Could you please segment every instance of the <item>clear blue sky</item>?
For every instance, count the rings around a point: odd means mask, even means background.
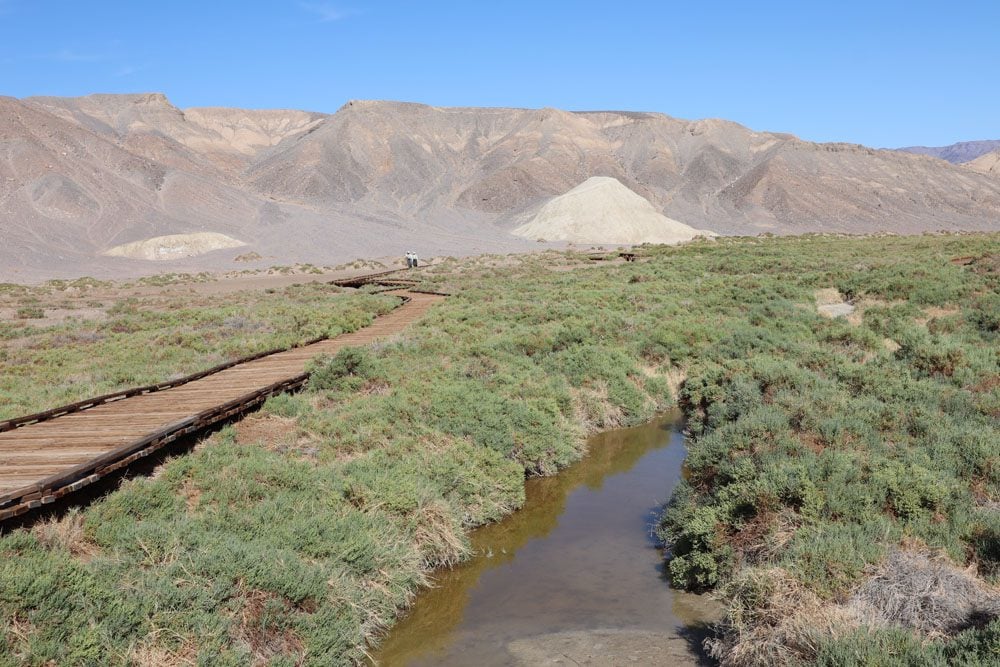
[[[332,112],[349,99],[393,99],[443,105],[544,107],[659,111],[682,118],[723,117],[762,130],[786,131],[816,141],[852,141],[880,147],[1000,138],[1000,0],[883,0],[714,2],[707,0],[644,2],[521,2],[405,2],[345,0],[231,1],[227,0],[103,1],[0,0],[0,93],[17,97],[42,94],[70,96],[99,92],[163,92],[178,106],[282,107]]]

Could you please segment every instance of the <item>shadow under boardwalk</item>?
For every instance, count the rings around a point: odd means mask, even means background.
[[[423,315],[430,306],[443,299],[443,295],[399,290],[388,293],[402,297],[405,303],[359,331],[238,363],[206,375],[195,375],[188,381],[181,380],[166,388],[149,388],[148,393],[122,396],[96,405],[49,411],[28,424],[23,419],[0,422],[0,498],[0,522],[51,503],[129,465],[175,441],[205,429],[259,405],[271,395],[298,388],[305,382],[307,362],[320,354],[333,354],[344,347],[364,345],[399,332]]]

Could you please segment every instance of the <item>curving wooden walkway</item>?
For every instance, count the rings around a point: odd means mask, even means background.
[[[136,395],[124,395],[118,399],[24,424],[12,419],[0,436],[0,521],[52,502],[150,454],[169,443],[259,405],[271,395],[299,387],[306,381],[306,364],[319,354],[332,354],[344,347],[363,345],[398,332],[422,316],[427,309],[445,295],[399,290],[388,293],[403,297],[405,302],[393,311],[377,318],[373,324],[359,331],[239,363],[177,385]]]

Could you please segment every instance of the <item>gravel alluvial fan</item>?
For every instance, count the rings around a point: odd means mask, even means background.
[[[621,194],[621,242],[656,241],[663,225],[626,224],[625,215],[653,213],[722,234],[829,232],[917,233],[940,230],[994,230],[1000,228],[1000,181],[995,174],[921,155],[842,144],[815,144],[784,134],[757,132],[725,120],[686,121],[659,114],[615,111],[569,112],[554,109],[444,108],[397,102],[353,101],[333,114],[289,110],[177,109],[162,93],[64,98],[0,98],[0,216],[4,232],[0,256],[0,279],[14,280],[77,275],[123,276],[150,272],[149,260],[106,256],[110,248],[176,234],[215,233],[238,239],[270,262],[337,262],[362,256],[395,255],[419,246],[423,255],[521,251],[538,247],[537,241],[510,232],[552,202],[593,177],[609,177],[649,203],[652,211]],[[173,270],[230,269],[238,248],[220,248],[170,260]],[[547,231],[544,238],[574,240],[575,234]]]

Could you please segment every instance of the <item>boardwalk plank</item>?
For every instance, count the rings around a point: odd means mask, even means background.
[[[350,345],[362,345],[397,333],[417,319],[442,296],[396,290],[392,293],[409,298],[405,303],[364,329],[332,339],[250,360],[179,385],[115,400],[0,432],[0,521],[37,504],[39,498],[49,494],[75,490],[99,477],[103,469],[145,454],[168,441],[224,418],[223,414],[259,403],[265,394],[302,376],[311,359],[320,354],[331,354]],[[207,415],[204,426],[195,422]]]

